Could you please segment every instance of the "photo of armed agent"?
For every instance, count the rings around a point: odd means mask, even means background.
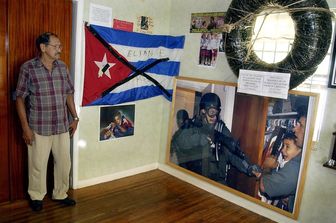
[[[254,176],[253,172],[260,172],[260,169],[257,165],[250,163],[244,152],[240,148],[239,143],[233,138],[230,131],[220,117],[221,107],[221,101],[218,95],[214,93],[206,93],[200,98],[199,111],[189,122],[188,127],[180,128],[173,135],[171,145],[171,149],[176,155],[178,165],[191,171],[199,174],[222,184],[227,185],[228,179],[228,171],[230,167],[235,168],[248,176]]]

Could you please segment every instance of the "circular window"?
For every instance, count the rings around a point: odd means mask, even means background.
[[[252,49],[256,54],[258,58],[267,63],[276,63],[282,61],[287,55],[290,51],[295,37],[295,32],[294,23],[292,19],[288,13],[286,13],[274,10],[266,10],[256,16],[256,20],[253,33],[251,42],[252,44]]]

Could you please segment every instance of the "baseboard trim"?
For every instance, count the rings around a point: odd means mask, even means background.
[[[74,184],[74,189],[84,188],[85,187],[94,185],[111,181],[134,175],[141,173],[146,172],[153,170],[158,169],[158,163],[154,163],[152,164],[151,164],[135,168],[124,171],[119,172],[109,175],[102,176],[85,180],[81,180]]]

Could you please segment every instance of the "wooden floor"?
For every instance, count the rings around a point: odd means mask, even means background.
[[[44,200],[44,207],[42,211],[38,213],[31,212],[27,201],[20,201],[9,204],[4,204],[0,205],[0,222],[49,222],[79,222],[83,223],[106,222],[121,223],[125,222],[136,223],[162,223],[169,222],[174,223],[179,222],[202,223],[218,222],[222,223],[229,222],[267,223],[272,221],[229,202],[182,181],[159,170],[155,170],[114,181],[80,189],[72,191],[70,191],[71,196],[77,200],[77,205],[73,207],[62,207],[58,204],[52,201],[47,196]]]

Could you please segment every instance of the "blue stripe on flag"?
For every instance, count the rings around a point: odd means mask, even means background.
[[[96,100],[89,105],[101,105],[112,104],[110,105],[125,103],[133,101],[140,100],[148,98],[157,96],[162,95],[162,92],[158,87],[154,86],[145,86],[143,87],[135,88],[118,93],[111,93],[102,98]],[[167,100],[171,101],[172,97],[169,98],[164,95]],[[171,94],[172,94],[173,90],[166,90]]]
[[[162,62],[151,68],[146,71],[147,72],[151,73],[155,73],[159,75],[176,76],[179,74],[180,64],[179,62],[169,61],[165,62]],[[139,69],[140,69],[154,62],[156,60],[154,59],[150,59],[146,61],[132,62],[131,64]]]
[[[178,36],[156,35],[151,35],[133,32],[128,32],[120,30],[113,29],[106,27],[94,25],[90,25],[101,35],[101,37],[111,44],[126,45],[136,47],[148,48],[149,47],[155,48],[156,47],[164,47],[172,49],[177,48],[183,49],[185,36]]]

